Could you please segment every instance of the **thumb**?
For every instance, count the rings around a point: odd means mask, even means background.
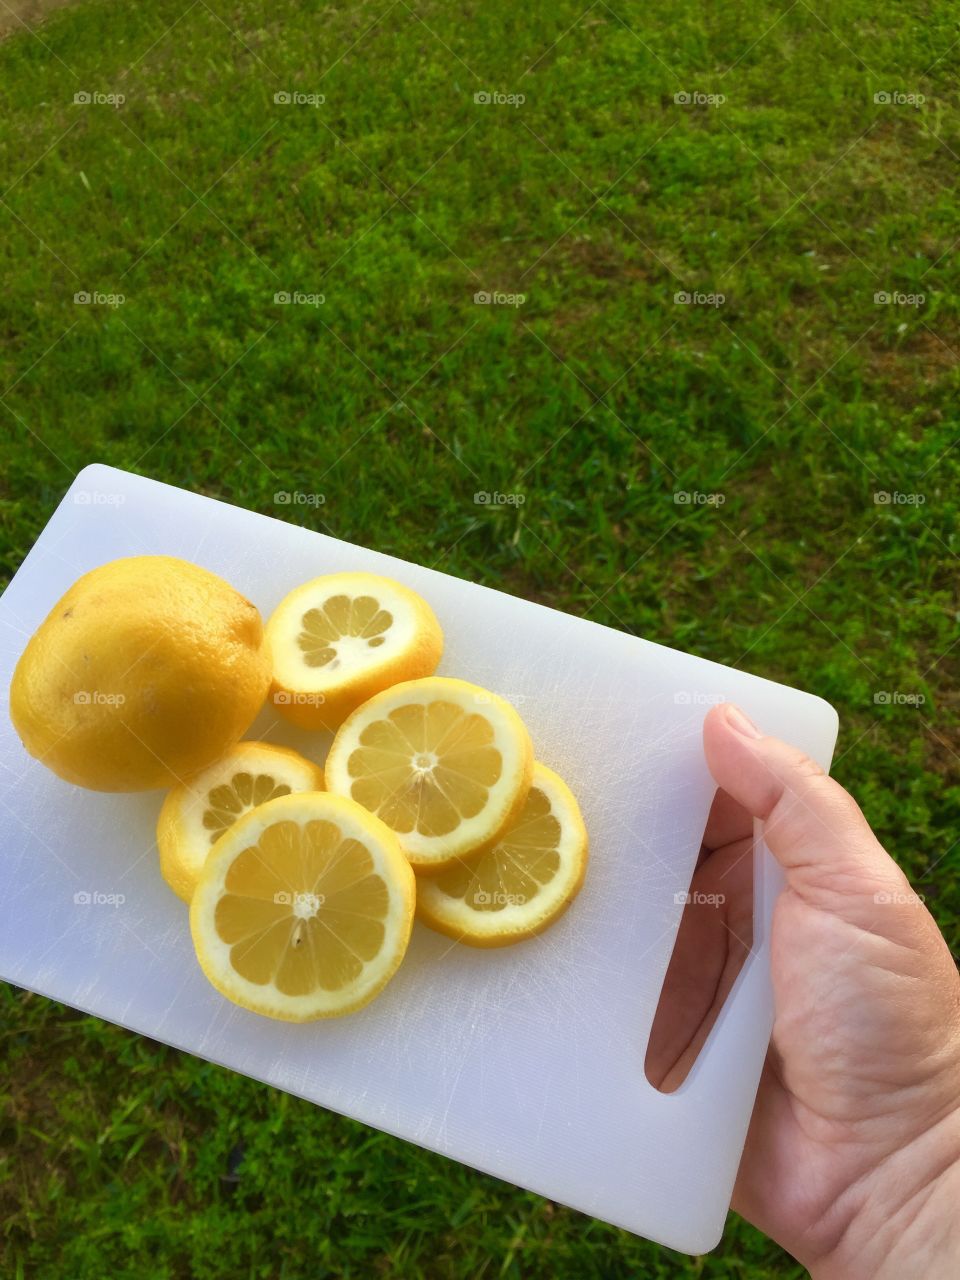
[[[786,874],[788,886],[813,905],[859,916],[862,910],[876,915],[876,902],[889,893],[903,894],[909,888],[906,878],[875,837],[855,800],[811,758],[776,738],[765,736],[739,708],[726,702],[711,709],[704,726],[704,747],[708,766],[718,786],[762,823],[764,841]]]

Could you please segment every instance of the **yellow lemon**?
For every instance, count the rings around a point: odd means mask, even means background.
[[[516,710],[503,698],[457,678],[431,677],[397,684],[365,702],[342,725],[333,742],[324,768],[328,791],[352,798],[375,814],[397,833],[401,846],[417,872],[433,872],[479,852],[497,841],[521,811],[533,776],[533,750],[529,734]]]
[[[429,675],[436,669],[443,650],[443,634],[433,611],[420,596],[396,581],[365,572],[344,572],[320,577],[297,588],[282,601],[267,622],[266,636],[273,667],[272,699],[278,710],[295,724],[308,729],[335,729],[355,708],[381,690],[397,682]]]
[[[132,791],[172,785],[212,763],[243,735],[262,705],[269,686],[270,673],[259,611],[227,582],[205,568],[168,556],[139,556],[109,562],[82,576],[65,594],[31,638],[16,667],[10,690],[11,719],[27,751],[69,782],[100,791]]]
[[[233,747],[213,765],[170,791],[165,799],[158,818],[157,839],[162,874],[169,885],[185,902],[190,902],[200,873],[214,844],[242,816],[262,803],[286,794],[324,790],[323,770],[292,750],[263,742],[245,741]]]
[[[582,887],[588,860],[588,838],[578,805],[565,783],[552,771],[538,762],[535,766],[533,781],[520,815],[498,842],[474,860],[457,864],[435,876],[422,877],[417,884],[417,915],[424,923],[454,939],[476,947],[500,947],[526,939],[548,928],[568,907]]]
[[[414,876],[392,831],[354,802],[324,793],[292,794],[266,802],[237,821],[215,845],[205,863],[190,904],[190,925],[198,960],[209,981],[228,999],[254,1012],[282,1020],[300,1022],[349,1013],[365,1005],[381,991],[400,965],[410,937],[415,901]]]

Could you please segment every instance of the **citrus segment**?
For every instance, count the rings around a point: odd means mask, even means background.
[[[500,947],[528,938],[548,927],[570,905],[583,883],[588,857],[587,835],[578,805],[564,782],[538,761],[524,807],[516,821],[494,846],[471,861],[458,863],[436,875],[420,879],[417,888],[417,914],[429,926],[457,940],[478,947]]]
[[[396,581],[365,572],[345,572],[320,577],[297,588],[280,603],[267,624],[266,635],[273,662],[273,700],[279,711],[302,728],[335,729],[349,713],[374,694],[396,682],[430,675],[437,667],[443,648],[443,635],[433,611],[420,596]]]
[[[432,872],[478,852],[497,840],[518,814],[529,789],[533,768],[533,751],[529,735],[517,712],[505,699],[464,681],[438,676],[399,684],[376,695],[351,715],[337,733],[325,765],[328,790],[351,798],[378,816],[397,833],[402,847],[417,872]]]
[[[316,792],[272,799],[244,816],[217,842],[204,867],[191,902],[190,921],[197,957],[206,976],[224,996],[252,1011],[283,1020],[299,1022],[349,1013],[368,1003],[390,979],[401,962],[409,940],[414,908],[414,876],[391,830],[349,799]]]
[[[162,874],[171,888],[186,902],[190,901],[202,868],[213,845],[243,815],[266,801],[294,792],[324,790],[322,769],[292,750],[266,743],[250,741],[239,743],[212,766],[171,790],[165,799],[158,818],[157,839]]]

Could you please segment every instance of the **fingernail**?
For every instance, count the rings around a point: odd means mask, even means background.
[[[741,709],[734,704],[728,704],[726,708],[726,719],[729,726],[744,736],[753,739],[761,739],[763,735],[759,728],[754,723]]]

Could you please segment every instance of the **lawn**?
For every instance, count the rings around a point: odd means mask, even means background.
[[[0,43],[0,209],[4,285],[0,380],[0,571],[9,579],[80,467],[99,460],[294,521],[823,695],[842,717],[835,769],[926,898],[956,951],[960,916],[957,656],[960,451],[957,165],[960,34],[954,5],[911,1],[884,12],[865,0],[710,6],[626,0],[530,5],[393,0],[364,3],[82,0]],[[240,1077],[21,991],[3,988],[0,1270],[12,1277],[201,1277],[792,1277],[803,1271],[734,1215],[716,1253],[693,1261]],[[282,504],[275,494],[323,494],[323,503]]]

